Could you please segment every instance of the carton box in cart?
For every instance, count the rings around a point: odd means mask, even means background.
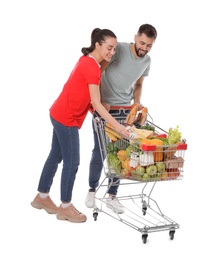
[[[166,159],[168,160],[164,161],[166,170],[167,169],[174,168],[182,168],[184,164],[184,159],[182,157],[178,157],[174,156],[170,159]]]

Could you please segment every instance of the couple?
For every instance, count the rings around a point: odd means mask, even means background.
[[[87,216],[77,210],[72,203],[72,193],[76,176],[80,162],[79,131],[88,112],[91,102],[93,107],[103,119],[113,126],[118,131],[128,136],[129,134],[125,127],[119,123],[112,115],[118,113],[118,108],[123,108],[128,112],[132,102],[138,103],[139,111],[143,107],[140,102],[143,81],[145,76],[149,74],[151,59],[147,54],[151,49],[156,39],[157,35],[156,29],[151,24],[144,24],[139,27],[138,33],[134,37],[134,43],[117,42],[117,36],[110,30],[97,28],[92,31],[91,38],[91,46],[86,48],[82,48],[82,55],[79,59],[63,88],[59,96],[50,108],[50,119],[53,126],[53,133],[51,149],[42,171],[38,186],[38,193],[31,204],[34,208],[43,209],[51,214],[57,214],[57,219],[80,223],[87,220]],[[94,199],[95,189],[98,187],[102,169],[102,161],[100,153],[98,139],[94,130],[94,147],[90,164],[89,181],[89,189],[85,203],[87,207],[92,208],[94,205]],[[49,194],[58,165],[63,161],[63,166],[61,178],[61,192],[60,197],[61,203],[59,207],[53,202]],[[118,186],[111,186],[108,191],[110,198],[107,205],[109,207],[117,213],[124,213],[123,208],[116,197]],[[106,103],[109,108],[109,113],[106,107]]]

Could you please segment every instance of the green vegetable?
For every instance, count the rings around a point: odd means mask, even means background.
[[[133,145],[130,144],[126,149],[126,154],[129,159],[130,157],[132,152],[139,152],[140,150],[138,146],[131,144]]]
[[[113,153],[117,153],[118,149],[113,142],[111,142],[106,145],[106,149],[108,154]]]
[[[163,145],[168,145],[169,144],[168,139],[169,138],[156,138],[158,139],[162,141],[163,141]]]
[[[141,129],[152,130],[150,131],[155,131],[155,127],[149,124],[145,124],[147,125],[141,126]]]
[[[110,167],[114,170],[115,170],[116,173],[119,173],[121,169],[121,162],[118,157],[114,154],[108,154],[108,162]]]
[[[168,141],[169,145],[172,145],[180,141],[181,141],[182,135],[181,131],[180,133],[178,129],[180,128],[179,127],[178,124],[175,129],[171,128],[169,129],[168,136]]]

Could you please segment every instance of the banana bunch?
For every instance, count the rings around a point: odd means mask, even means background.
[[[114,128],[109,124],[107,123],[105,126],[105,130],[106,134],[112,141],[116,141],[121,138],[123,137],[119,134],[119,133],[112,129]]]

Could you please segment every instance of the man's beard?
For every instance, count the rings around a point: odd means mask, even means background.
[[[136,48],[136,44],[134,45],[136,53],[138,57],[144,57],[148,52],[149,51],[144,51],[140,49],[138,49]],[[140,52],[141,52],[141,53],[140,54]]]

